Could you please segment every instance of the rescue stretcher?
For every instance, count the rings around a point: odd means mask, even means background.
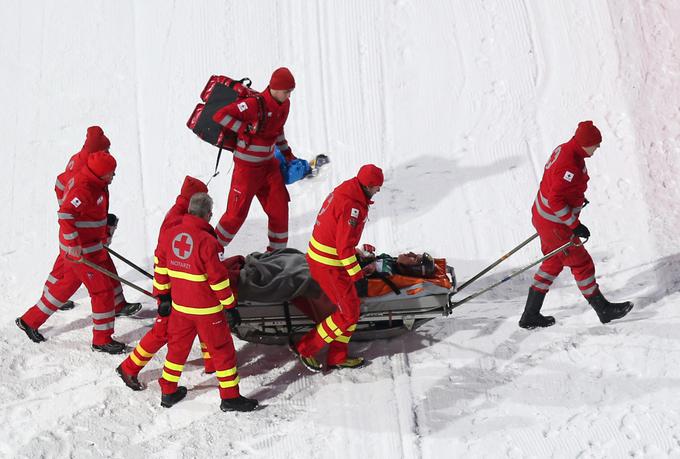
[[[451,311],[451,297],[455,291],[456,281],[454,268],[446,265],[446,259],[435,259],[436,269],[434,276],[430,278],[420,278],[398,275],[389,276],[387,283],[383,278],[369,278],[368,283],[368,296],[362,298],[360,318],[352,340],[370,340],[391,338],[416,329],[434,318],[449,315]],[[305,333],[334,311],[335,307],[319,289],[314,293],[301,295],[290,299],[283,297],[276,301],[260,301],[248,297],[253,295],[244,295],[243,284],[249,282],[246,276],[240,275],[238,285],[239,307],[242,323],[233,331],[239,338],[251,342],[267,344],[285,344],[292,338]]]

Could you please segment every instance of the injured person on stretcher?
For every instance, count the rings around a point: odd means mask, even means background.
[[[335,307],[311,276],[304,253],[294,249],[288,248],[266,253],[256,253],[228,258],[224,262],[230,271],[230,281],[238,302],[242,322],[234,331],[242,340],[269,344],[287,344],[294,335],[303,334],[333,312]],[[375,255],[373,247],[365,245],[362,249],[357,248],[357,257],[366,277],[357,283],[357,290],[362,300],[361,316],[352,340],[371,340],[396,336],[413,329],[436,317],[444,315],[449,293],[455,289],[455,275],[452,267],[446,265],[446,259],[432,257],[426,253],[419,255],[411,252],[393,257],[386,254]]]

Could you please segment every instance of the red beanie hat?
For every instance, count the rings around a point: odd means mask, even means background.
[[[180,195],[190,200],[192,196],[197,193],[207,193],[208,189],[206,185],[200,180],[190,176],[186,176],[183,183]]]
[[[382,170],[376,166],[372,164],[362,165],[357,175],[357,178],[361,185],[368,187],[379,186],[383,186],[384,178]]]
[[[272,74],[269,85],[270,89],[275,90],[290,90],[295,88],[295,80],[292,74],[289,69],[285,67],[282,67],[275,70]]]
[[[82,149],[89,153],[100,151],[107,151],[110,147],[110,143],[109,139],[105,136],[101,127],[97,126],[92,126],[87,129],[86,139]]]
[[[601,143],[602,137],[600,132],[597,127],[595,127],[592,121],[588,120],[579,123],[574,136],[576,143],[582,147],[587,147],[597,145]]]
[[[115,171],[117,164],[115,158],[110,153],[103,151],[97,151],[89,155],[87,161],[88,168],[98,177],[102,177]]]

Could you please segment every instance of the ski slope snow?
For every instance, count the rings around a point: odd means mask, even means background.
[[[0,0],[0,136],[1,140],[0,299],[5,315],[0,324],[0,353],[3,357],[0,457],[408,457],[680,457],[680,283],[680,190],[679,4],[671,0],[515,0],[237,1]],[[162,350],[140,375],[149,389],[134,394],[114,375],[121,358],[90,352],[91,324],[87,292],[78,291],[76,310],[56,314],[41,328],[49,341],[33,345],[13,323],[37,299],[57,252],[54,178],[83,141],[87,125],[100,124],[108,135],[119,166],[111,191],[111,210],[121,218],[112,248],[149,268],[159,225],[186,174],[208,179],[214,165],[215,149],[198,139],[184,126],[210,74],[251,77],[257,90],[265,87],[272,69],[286,65],[298,80],[286,132],[295,154],[306,159],[325,152],[334,161],[318,178],[291,185],[290,246],[305,249],[317,210],[328,191],[370,161],[384,168],[387,180],[373,207],[363,240],[387,252],[424,251],[447,258],[463,281],[533,233],[529,213],[545,161],[554,147],[570,138],[579,120],[592,119],[603,133],[602,148],[587,162],[591,179],[583,221],[594,234],[588,243],[604,293],[612,299],[637,303],[626,319],[602,326],[565,271],[546,298],[545,310],[557,318],[555,327],[531,332],[516,327],[530,281],[528,273],[399,339],[352,344],[352,350],[372,361],[364,370],[307,374],[285,348],[237,342],[243,394],[258,398],[267,408],[246,415],[220,412],[215,379],[202,373],[199,351],[193,351],[182,380],[189,388],[187,400],[169,410],[159,407],[158,379],[165,354]],[[266,217],[256,203],[228,254],[259,252],[266,246]],[[116,338],[134,344],[150,326],[155,305],[128,289],[126,298],[146,302],[142,319],[117,319]],[[469,289],[482,288],[541,255],[535,242]],[[227,155],[210,187],[217,214],[225,208],[231,161]],[[120,263],[119,273],[148,288],[148,280]]]

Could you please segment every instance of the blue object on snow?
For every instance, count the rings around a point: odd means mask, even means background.
[[[275,156],[279,162],[282,175],[284,179],[284,183],[287,185],[291,184],[303,178],[311,172],[311,168],[307,160],[297,158],[291,161],[287,162],[277,146],[275,148]]]

